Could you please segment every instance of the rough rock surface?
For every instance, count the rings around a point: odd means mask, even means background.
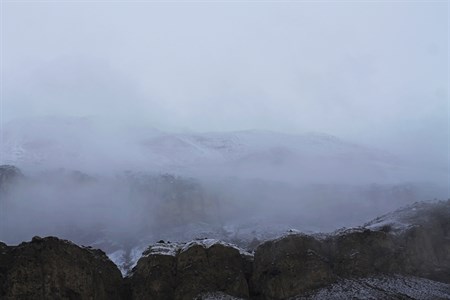
[[[284,299],[303,294],[315,289],[333,284],[343,279],[364,278],[389,274],[394,275],[398,274],[423,277],[440,282],[450,284],[450,200],[436,203],[418,203],[392,214],[384,216],[360,228],[343,230],[327,235],[315,235],[293,234],[261,244],[255,251],[254,270],[251,282],[253,297],[261,299]],[[447,288],[447,296],[450,300],[450,292]]]
[[[26,242],[16,246],[7,246],[0,243],[0,299],[120,299],[121,293],[121,282],[122,278],[120,272],[101,250],[95,250],[88,248],[82,248],[67,241],[52,237],[42,238],[36,237],[30,242]]]
[[[336,278],[332,271],[331,265],[325,255],[325,249],[323,244],[317,239],[313,237],[301,234],[293,234],[280,239],[264,243],[258,247],[255,253],[253,276],[251,284],[253,296],[271,299],[281,299],[302,293],[312,288],[319,287],[335,280]]]
[[[450,200],[438,202],[418,203],[378,218],[358,228],[344,229],[328,234],[308,235],[293,231],[277,239],[264,242],[256,248],[254,256],[230,244],[211,239],[201,239],[186,243],[171,243],[161,241],[147,249],[129,276],[122,279],[120,272],[102,251],[79,247],[70,242],[51,237],[45,238],[35,238],[30,242],[14,246],[8,246],[0,242],[0,299],[173,299],[177,300],[198,299],[341,299],[450,299]]]
[[[422,278],[399,276],[379,276],[368,278],[343,279],[329,286],[311,292],[301,296],[292,298],[292,300],[320,300],[324,299],[337,300],[357,299],[365,300],[369,299],[374,300],[409,300],[414,299],[429,300],[450,299],[450,285]]]
[[[179,245],[161,242],[157,244],[149,247],[143,254],[143,255],[133,270],[132,277],[127,279],[130,291],[130,298],[135,299],[174,299],[176,284],[176,258],[175,256],[178,251],[178,246]]]
[[[133,271],[130,281],[133,299],[193,299],[197,297],[202,298],[201,294],[209,292],[221,292],[227,295],[238,297],[249,298],[249,290],[247,282],[251,271],[251,259],[247,253],[243,253],[235,246],[214,240],[198,240],[185,244],[175,244],[159,243],[150,247],[139,261]]]
[[[186,300],[191,299],[201,293],[211,291],[211,292],[220,291],[233,296],[242,297],[249,297],[248,285],[245,277],[244,266],[244,261],[238,249],[219,243],[206,247],[201,243],[197,243],[183,248],[177,258],[177,277],[179,281],[174,298]]]

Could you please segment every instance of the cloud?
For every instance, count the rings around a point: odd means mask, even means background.
[[[94,115],[110,117],[112,123],[119,122],[146,124],[168,130],[220,131],[259,128],[287,132],[322,131],[367,143],[383,143],[400,149],[405,136],[417,136],[415,143],[432,133],[431,147],[437,148],[449,137],[445,123],[448,118],[447,37],[447,15],[444,3],[213,3],[32,3],[9,3],[4,3],[4,115],[6,120],[29,115]],[[414,124],[422,124],[420,131]]]

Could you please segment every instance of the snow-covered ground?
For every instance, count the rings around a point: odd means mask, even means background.
[[[400,232],[418,224],[424,223],[429,221],[430,211],[434,210],[438,210],[441,205],[443,209],[442,213],[446,213],[450,216],[450,212],[446,212],[445,201],[434,201],[428,201],[416,202],[406,206],[400,208],[394,211],[384,215],[380,216],[369,222],[363,225],[364,227],[372,230],[379,230],[384,227],[389,226],[390,232]]]
[[[450,299],[450,285],[422,278],[407,276],[400,276],[378,276],[366,278],[352,279],[343,279],[332,285],[319,289],[307,296],[302,296],[291,298],[297,300],[331,299],[335,300],[360,299],[374,300],[389,299],[408,299],[427,300]]]

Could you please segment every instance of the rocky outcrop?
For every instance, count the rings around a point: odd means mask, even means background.
[[[131,277],[126,279],[131,299],[174,299],[176,284],[176,255],[179,250],[179,245],[177,244],[165,243],[162,241],[152,246],[151,246],[145,251],[134,269]]]
[[[343,229],[330,234],[319,234],[309,235],[293,232],[274,240],[267,241],[258,246],[253,255],[230,244],[211,239],[201,239],[186,243],[160,242],[149,247],[128,276],[122,280],[120,272],[102,251],[79,247],[69,242],[55,238],[35,238],[30,242],[11,247],[0,242],[0,299],[173,299],[177,300],[198,299],[366,299],[450,299],[450,201],[418,203],[376,219],[359,228]]]
[[[253,296],[270,299],[280,299],[299,294],[316,287],[319,287],[335,280],[336,276],[333,274],[331,265],[325,252],[326,250],[322,242],[314,237],[301,234],[289,235],[283,238],[264,243],[258,247],[255,253],[253,276],[251,281]]]
[[[450,284],[450,200],[437,203],[418,203],[408,208],[380,218],[360,228],[343,230],[327,235],[317,235],[291,234],[273,241],[268,241],[257,248],[255,255],[253,276],[251,280],[253,296],[260,299],[284,299],[311,292],[316,289],[330,285],[344,279],[365,278],[382,275],[395,275],[416,276]],[[447,294],[450,299],[450,286],[447,284]]]
[[[0,192],[5,192],[10,184],[11,184],[19,179],[24,177],[22,173],[19,168],[16,167],[11,165],[0,165]]]
[[[423,277],[444,282],[450,282],[450,199],[446,201],[434,202],[420,202],[410,206],[378,218],[373,221],[368,223],[364,227],[372,230],[385,232],[393,242],[395,246],[393,256],[390,260],[391,265],[395,260],[395,268],[391,268],[390,272],[395,272]]]
[[[202,294],[210,292],[221,292],[227,295],[238,297],[249,298],[249,290],[247,282],[251,271],[251,255],[242,251],[233,245],[209,239],[203,239],[184,244],[171,244],[162,242],[150,247],[139,261],[133,271],[130,281],[133,299],[176,299],[189,300],[198,297]]]
[[[176,289],[175,299],[180,299],[187,300],[192,299],[199,294],[203,292],[213,292],[220,291],[232,296],[243,297],[249,297],[248,285],[245,276],[245,261],[238,249],[234,247],[221,243],[216,243],[209,245],[202,242],[194,242],[188,244],[182,248],[177,258],[177,277],[179,283]]]
[[[413,299],[428,300],[442,300],[450,298],[450,285],[443,283],[417,277],[393,275],[389,276],[384,275],[374,276],[375,277],[361,278],[341,279],[335,283],[323,288],[311,291],[296,297],[293,297],[292,300],[337,300],[360,299],[393,300],[409,300]]]
[[[120,272],[101,250],[95,250],[88,248],[82,248],[70,242],[52,237],[42,238],[36,237],[30,242],[23,243],[17,246],[7,246],[0,243],[0,299],[121,299],[121,282],[122,278]]]
[[[256,248],[253,262],[246,263],[246,257],[237,248],[227,244],[203,240],[180,245],[160,244],[150,247],[138,264],[131,278],[131,287],[135,299],[194,299],[198,297],[205,299],[213,299],[211,295],[220,292],[229,297],[261,299],[287,299],[295,297],[302,299],[318,299],[328,291],[342,291],[333,299],[346,299],[362,294],[356,291],[362,290],[368,297],[384,299],[429,299],[421,292],[420,284],[427,288],[431,299],[450,298],[450,201],[429,203],[419,203],[379,218],[359,228],[343,229],[330,234],[321,234],[309,235],[293,232],[274,240],[267,241]]]

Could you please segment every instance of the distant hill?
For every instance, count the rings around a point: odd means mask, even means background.
[[[383,150],[371,148],[346,141],[324,133],[306,133],[296,135],[257,130],[229,132],[193,133],[169,133],[154,129],[130,128],[111,128],[91,118],[76,118],[48,117],[13,121],[4,125],[4,143],[1,147],[5,163],[16,165],[23,168],[65,168],[91,172],[100,172],[104,170],[129,170],[167,172],[199,176],[235,176],[243,178],[256,178],[301,183],[343,182],[350,183],[388,183],[420,180],[433,180],[433,178],[407,164],[402,159]]]

